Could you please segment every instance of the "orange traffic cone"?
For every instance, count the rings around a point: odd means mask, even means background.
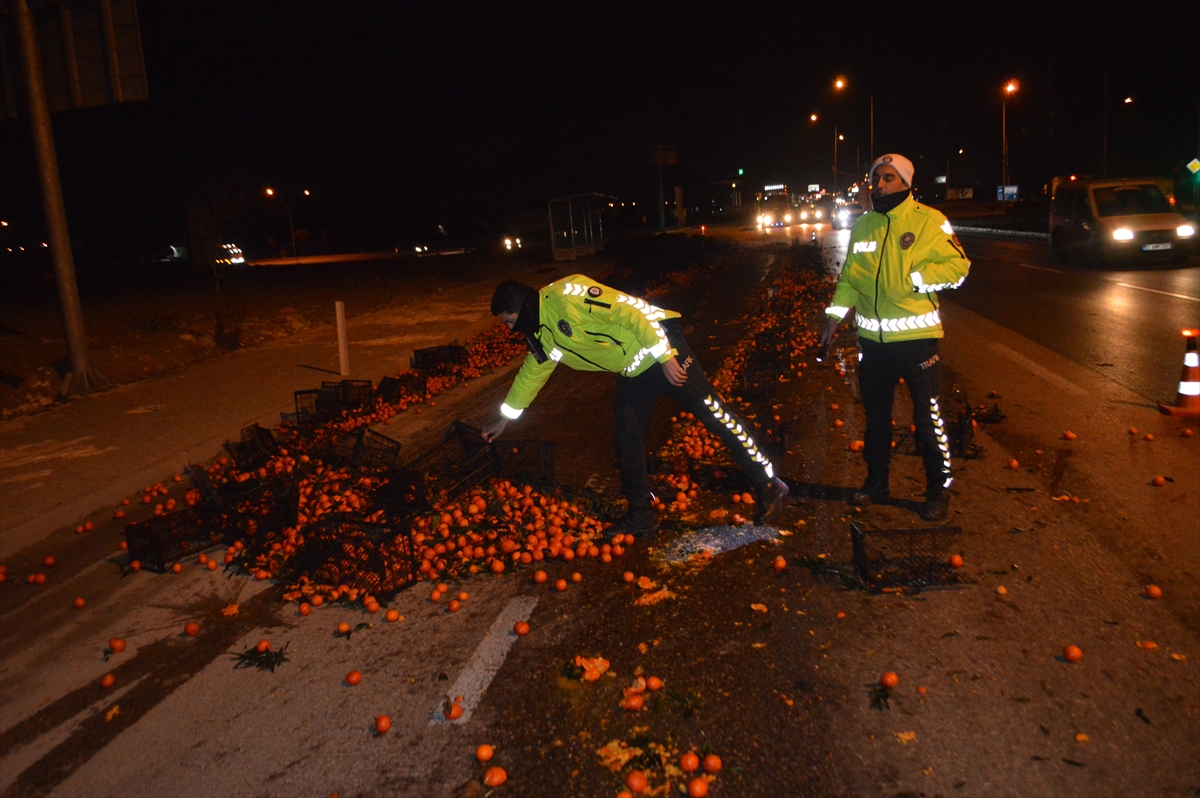
[[[1200,418],[1200,354],[1197,350],[1197,337],[1200,331],[1193,329],[1185,329],[1181,331],[1187,340],[1181,379],[1178,390],[1175,406],[1159,405],[1160,411],[1168,415],[1192,418]]]

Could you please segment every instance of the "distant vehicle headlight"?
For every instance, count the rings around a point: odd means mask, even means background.
[[[759,224],[763,224],[764,216],[761,214],[759,214],[756,219],[756,220]]]
[[[764,224],[770,224],[773,222],[773,218],[771,214],[763,214],[762,220]]]
[[[806,220],[808,217],[808,212],[806,211],[802,211],[800,215],[801,220]]]
[[[516,237],[515,242],[516,245],[519,249],[521,246],[521,239]]]
[[[785,223],[790,223],[792,220],[792,216],[789,212],[789,214],[785,214],[784,219]]]
[[[1193,226],[1185,224],[1177,227],[1176,232],[1178,237],[1190,237],[1194,235],[1195,231]]]
[[[505,238],[503,243],[507,250],[511,250],[513,246],[513,241],[509,238]]]
[[[849,215],[848,211],[844,210],[839,212],[839,217],[844,221],[848,219]]]
[[[815,218],[820,219],[822,218],[822,212],[818,210],[818,211],[815,212]]]
[[[418,247],[415,247],[415,251],[419,253],[423,250],[422,249],[420,246],[416,246]]]
[[[1112,235],[1114,240],[1123,241],[1133,240],[1134,236],[1133,231],[1127,228],[1120,228],[1113,231]]]

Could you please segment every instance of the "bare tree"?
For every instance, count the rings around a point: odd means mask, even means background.
[[[218,346],[231,350],[240,347],[241,324],[245,311],[245,299],[222,294],[223,283],[227,284],[231,266],[228,253],[221,245],[238,239],[248,231],[248,212],[256,195],[248,171],[240,164],[231,162],[220,165],[211,165],[200,175],[188,204],[187,213],[188,244],[190,256],[195,266],[213,274],[215,291],[214,313],[215,323],[214,339]]]

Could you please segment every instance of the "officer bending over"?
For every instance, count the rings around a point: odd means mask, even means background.
[[[753,480],[758,490],[755,524],[764,523],[782,508],[789,487],[775,475],[771,464],[739,420],[722,404],[684,339],[678,313],[662,309],[576,273],[537,290],[512,280],[500,283],[491,301],[491,312],[514,330],[524,334],[530,351],[500,408],[501,417],[488,424],[481,433],[488,442],[496,439],[532,402],[559,362],[577,371],[609,371],[620,376],[615,394],[615,442],[623,494],[629,502],[626,517],[606,531],[606,535],[627,534],[642,538],[654,536],[660,528],[652,504],[644,438],[655,402],[665,392],[696,417],[729,448],[734,459]]]

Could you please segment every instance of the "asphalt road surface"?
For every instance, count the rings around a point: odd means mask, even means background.
[[[952,510],[966,589],[877,595],[861,590],[850,567],[850,519],[878,530],[912,529],[922,492],[920,460],[904,448],[908,405],[899,397],[891,503],[856,513],[845,501],[866,470],[848,444],[862,437],[851,332],[840,337],[843,372],[807,361],[767,399],[742,407],[743,417],[788,422],[788,444],[775,462],[794,490],[778,528],[727,533],[711,557],[673,557],[700,544],[700,535],[673,516],[658,541],[637,544],[613,563],[546,562],[551,582],[578,569],[583,581],[560,593],[528,579],[530,569],[464,580],[470,599],[453,615],[420,584],[391,601],[404,620],[389,624],[355,606],[326,606],[302,619],[274,586],[188,564],[181,574],[121,576],[111,507],[97,509],[90,537],[65,531],[8,559],[13,576],[0,589],[0,795],[482,796],[475,746],[488,742],[510,778],[495,796],[616,796],[629,773],[661,748],[674,763],[682,751],[715,752],[725,763],[708,792],[713,796],[1194,796],[1200,787],[1200,581],[1198,441],[1132,389],[1070,347],[1083,333],[1057,333],[1066,352],[1008,325],[1032,321],[949,300],[944,350],[948,376],[977,398],[992,392],[1006,419],[980,426],[972,458],[957,460]],[[708,372],[715,370],[769,305],[767,288],[789,264],[836,266],[839,250],[774,247],[760,235],[735,233],[746,244],[660,300],[686,314],[692,348]],[[612,491],[612,375],[556,373],[509,436],[557,441],[560,481]],[[479,425],[495,416],[512,371],[472,381],[379,429],[418,452],[455,418]],[[1012,295],[1087,308],[1032,280],[1070,276],[978,260],[969,283],[994,279]],[[289,661],[274,672],[234,669],[229,655],[265,638],[288,646]],[[462,325],[487,323],[483,290],[474,285],[441,299]],[[365,348],[390,325],[414,318],[413,308],[396,307],[352,327],[351,347]],[[262,373],[294,374],[299,355],[283,345],[244,355]],[[618,704],[638,675],[661,677],[666,686],[635,712]],[[593,683],[572,680],[564,666],[578,656],[605,657],[612,673]],[[641,749],[642,759],[610,772],[597,753],[614,741]],[[721,503],[744,482],[697,471],[709,499]],[[1180,369],[1179,318],[1158,319],[1177,352],[1163,357],[1170,387]],[[672,435],[674,410],[664,401],[648,434],[652,451]],[[135,411],[156,400],[150,381],[109,397]],[[622,580],[626,569],[674,593],[657,604],[637,603],[648,590]],[[227,384],[214,372],[208,388],[237,401],[247,377],[228,366]],[[463,694],[471,711],[455,724],[438,719],[441,702]],[[23,583],[49,553],[61,562],[41,590]],[[649,766],[653,785],[679,795],[680,774]],[[794,334],[817,329],[824,284]],[[1143,286],[1196,297],[1194,269],[1188,285],[1141,281]],[[877,687],[883,671],[899,673],[900,684],[882,705]],[[105,640],[126,637],[129,650],[106,661]],[[339,621],[370,624],[347,639],[332,634]],[[1108,275],[1090,275],[1092,302],[1100,304]],[[986,255],[1008,244],[970,240],[967,251]],[[519,639],[504,630],[526,616],[532,631]],[[387,713],[392,732],[373,735],[374,717]],[[1077,665],[1061,658],[1067,643],[1085,652]],[[1155,332],[1147,329],[1130,344],[1148,352]],[[179,634],[188,619],[202,623],[195,639]],[[1164,588],[1162,600],[1143,596],[1149,581]],[[96,684],[107,671],[118,677],[108,693]],[[364,674],[358,687],[342,681],[351,668]],[[1155,473],[1173,478],[1159,488],[1147,484]]]

